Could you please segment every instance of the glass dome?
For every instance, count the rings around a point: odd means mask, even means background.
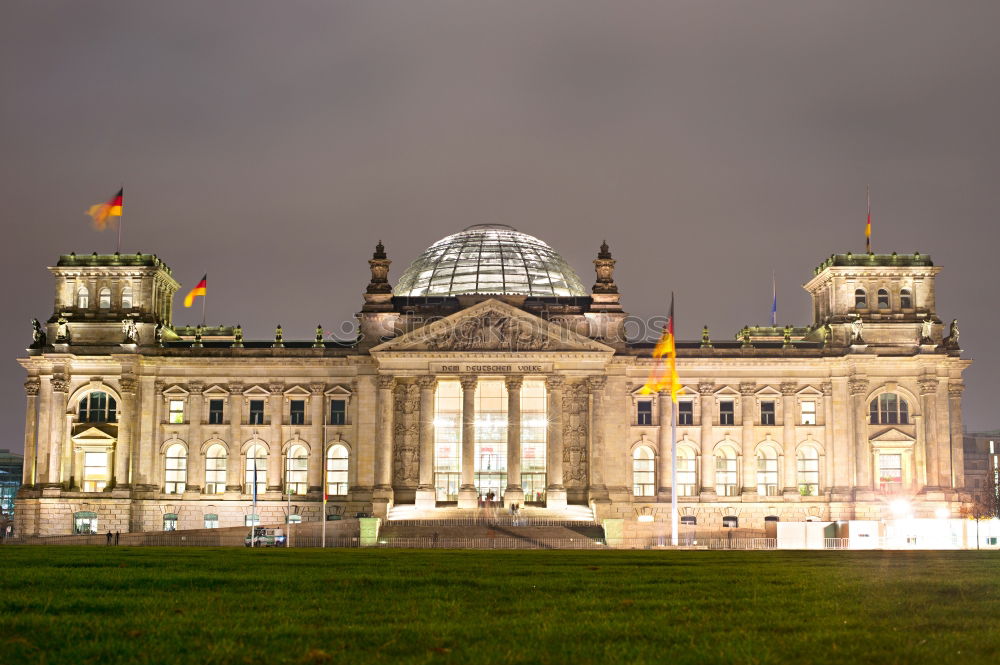
[[[563,258],[544,242],[530,235],[518,232],[510,226],[498,224],[472,225],[461,232],[443,238],[426,249],[401,276],[393,292],[396,296],[449,296],[471,294],[487,294],[549,296],[585,296],[586,292],[578,276]]]

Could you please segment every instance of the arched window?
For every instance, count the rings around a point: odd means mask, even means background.
[[[888,290],[884,289],[879,289],[877,293],[877,303],[879,309],[890,309],[890,299]]]
[[[715,454],[716,460],[716,492],[718,496],[735,496],[738,494],[737,463],[737,452],[730,446],[727,445],[719,447]]]
[[[227,451],[221,444],[212,444],[206,452],[205,483],[205,494],[220,494],[225,491],[227,466]]]
[[[131,287],[127,286],[123,286],[121,294],[121,308],[124,310],[131,309],[133,306],[133,293]]]
[[[903,309],[909,309],[913,308],[913,304],[911,291],[908,289],[900,289],[900,307]]]
[[[768,496],[777,496],[779,492],[778,481],[778,456],[774,448],[769,445],[762,445],[758,451],[757,456],[757,491],[759,495]]]
[[[165,477],[164,492],[168,494],[182,493],[185,491],[187,470],[187,455],[186,450],[183,445],[176,443],[168,447],[166,452],[165,467]]]
[[[349,464],[348,450],[343,444],[335,444],[328,449],[326,460],[326,474],[327,494],[331,496],[347,496],[349,480],[348,478]]]
[[[797,484],[799,492],[801,496],[819,496],[819,455],[817,450],[811,446],[803,446],[799,451],[797,457]]]
[[[855,292],[855,309],[863,309],[867,308],[867,304],[866,293],[864,289],[858,288]]]
[[[77,291],[77,308],[81,309],[85,309],[89,307],[89,291],[85,286],[81,286]]]
[[[633,453],[633,495],[639,497],[650,497],[655,495],[655,456],[652,449],[647,446],[638,446]]]
[[[677,452],[677,488],[678,496],[695,496],[697,493],[697,463],[696,454],[687,446],[679,446]]]
[[[116,400],[110,395],[102,391],[93,391],[84,395],[79,402],[78,416],[81,423],[103,423],[116,422],[117,418],[116,407]]]
[[[247,494],[262,494],[266,491],[267,475],[266,469],[267,455],[264,445],[254,444],[247,450],[246,457],[246,468],[245,485]]]
[[[908,424],[908,404],[905,399],[893,393],[883,393],[871,401],[870,406],[870,424]]]
[[[286,493],[291,494],[305,494],[307,491],[307,482],[308,454],[305,447],[301,445],[293,445],[289,449],[286,455],[286,475],[285,479]]]
[[[111,293],[110,288],[104,287],[99,290],[98,295],[99,309],[110,309],[111,305]]]

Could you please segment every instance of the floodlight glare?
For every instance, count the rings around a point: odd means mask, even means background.
[[[655,518],[651,515],[639,515],[637,519],[638,522],[653,522]]]
[[[950,516],[950,511],[946,508],[940,507],[935,510],[935,516],[939,519],[948,519]]]
[[[909,501],[902,499],[896,499],[890,503],[890,509],[893,514],[898,517],[903,517],[910,514],[911,508]]]

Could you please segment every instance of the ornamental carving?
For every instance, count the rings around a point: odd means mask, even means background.
[[[930,395],[936,393],[938,386],[938,379],[920,379],[918,382],[921,395]]]
[[[242,395],[244,388],[244,384],[240,382],[232,382],[228,384],[228,390],[230,394]],[[157,392],[162,392],[162,383],[161,387],[157,389]]]
[[[136,379],[133,377],[128,377],[124,376],[119,379],[119,387],[123,393],[134,393],[136,389]]]
[[[599,393],[605,390],[607,382],[607,378],[603,376],[594,376],[588,378],[588,386],[590,391]]]
[[[478,377],[472,376],[463,376],[459,378],[463,391],[463,392],[474,391],[478,383]]]
[[[700,395],[705,396],[709,396],[714,395],[716,388],[714,383],[710,382],[700,382],[697,389]]]
[[[867,393],[869,384],[867,380],[861,379],[850,379],[848,385],[851,396],[862,396]]]
[[[833,392],[833,387],[832,382],[824,382],[820,384],[820,389],[823,395],[827,396],[831,396]]]
[[[562,390],[565,385],[565,381],[564,377],[560,376],[547,376],[545,380],[546,382],[546,387],[547,391],[555,391]]]
[[[393,487],[415,486],[419,478],[419,386],[414,383],[400,383],[394,392],[394,439],[393,462]]]
[[[757,384],[753,382],[741,382],[739,385],[739,391],[741,395],[746,396],[753,396],[757,389]]]
[[[436,388],[437,380],[436,376],[421,376],[417,378],[417,384],[420,388],[425,389],[432,389],[432,390]]]
[[[964,384],[949,384],[948,388],[948,392],[950,397],[959,397],[963,394],[964,390]]]
[[[393,388],[395,377],[387,375],[377,375],[377,386],[379,390],[390,390]]]
[[[523,383],[523,377],[519,376],[506,376],[505,379],[505,384],[508,392],[519,391],[521,390]]]
[[[69,382],[65,375],[53,375],[51,379],[51,383],[53,391],[58,392],[67,392]]]
[[[188,392],[194,395],[199,395],[203,392],[204,388],[204,383],[199,381],[193,381],[187,384],[187,388]]]
[[[568,384],[563,395],[562,402],[563,456],[564,484],[568,487],[583,487],[587,486],[588,470],[588,456],[587,452],[588,436],[588,391],[586,382]]]
[[[25,381],[24,386],[27,396],[33,396],[38,394],[40,386],[40,380],[36,377],[31,377]]]
[[[270,393],[275,395],[282,394],[285,388],[285,385],[281,383],[271,383],[268,387]]]
[[[322,383],[313,383],[309,385],[311,393],[315,395],[321,395],[325,392],[326,388],[326,384]]]
[[[501,350],[513,352],[547,350],[552,347],[552,340],[537,324],[494,311],[488,311],[456,322],[453,327],[427,340],[427,347],[432,350],[463,351],[492,350]]]
[[[784,382],[780,384],[780,391],[782,395],[787,396],[793,396],[797,393],[799,388],[797,384],[793,382]]]

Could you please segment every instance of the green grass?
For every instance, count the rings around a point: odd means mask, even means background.
[[[982,552],[649,552],[353,550],[257,550],[204,548],[0,547],[0,662],[7,663],[690,663],[992,663],[1000,651],[1000,554]]]

